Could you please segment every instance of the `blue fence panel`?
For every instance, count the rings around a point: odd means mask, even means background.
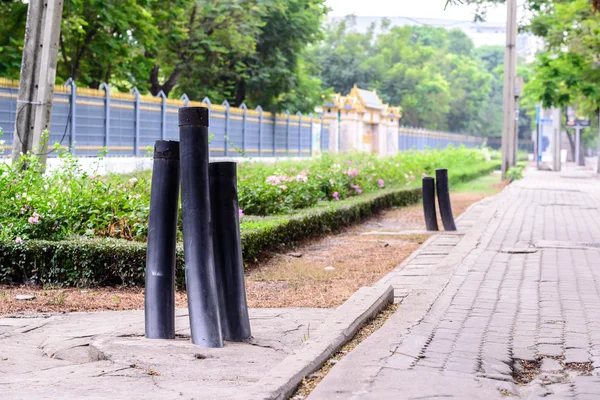
[[[104,110],[105,104],[104,99],[96,97],[78,95],[76,102],[76,116],[75,120],[74,131],[77,132],[75,140],[75,150],[77,155],[90,156],[96,156],[104,145],[105,131],[105,123]]]
[[[166,134],[167,140],[179,140],[178,114],[179,107],[170,105],[167,105],[166,122]]]
[[[130,101],[112,98],[110,108],[110,146],[109,155],[122,156],[134,156],[135,129],[135,111],[133,103]]]
[[[162,139],[162,122],[161,105],[157,104],[141,102],[140,107],[140,143],[138,144],[140,147],[140,154],[142,155],[146,153],[148,147],[153,147],[156,141]]]
[[[3,134],[0,139],[4,141],[4,145],[7,150],[11,147],[13,138],[15,121],[17,109],[17,99],[18,89],[13,87],[0,87],[0,104],[2,105],[0,108],[0,127],[2,128]],[[2,154],[2,149],[0,149],[0,154]]]
[[[59,143],[64,147],[71,147],[70,113],[69,94],[63,93],[55,93],[54,97],[50,127],[49,148],[52,148],[55,143]],[[53,156],[52,152],[49,156]]]
[[[245,150],[247,155],[253,157],[257,157],[259,150],[259,120],[258,116],[248,116],[246,123],[246,138],[245,142],[246,148]],[[263,128],[264,130],[264,123]]]
[[[329,126],[325,124],[321,124],[321,147],[322,151],[327,151],[329,148],[329,143],[330,137]]]

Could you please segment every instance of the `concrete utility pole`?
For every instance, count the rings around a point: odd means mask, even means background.
[[[507,8],[506,41],[504,67],[503,107],[502,159],[502,179],[506,179],[506,171],[512,166],[516,165],[516,103],[515,94],[516,72],[516,38],[517,34],[516,11],[516,0],[506,0]]]
[[[562,140],[561,121],[561,117],[562,117],[560,108],[553,108],[552,111],[553,147],[553,171],[561,171],[561,158]]]
[[[17,161],[21,154],[34,150],[41,154],[44,162],[46,158],[47,143],[41,143],[41,136],[44,129],[49,129],[54,88],[63,4],[63,0],[30,0],[28,9],[18,95],[12,154],[13,161]]]
[[[600,107],[598,110],[598,111],[599,132],[598,133],[598,142],[597,161],[597,173],[600,174]]]

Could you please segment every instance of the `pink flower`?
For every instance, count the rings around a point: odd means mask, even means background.
[[[360,189],[356,189],[357,194],[361,194],[362,192],[362,190]]]
[[[304,183],[308,182],[308,178],[304,175],[301,174],[297,175],[295,179],[296,179],[297,182],[304,182]]]
[[[268,176],[266,179],[266,183],[268,183],[274,186],[280,184],[281,182],[279,178],[280,177],[274,176]]]
[[[422,175],[423,178],[428,177],[428,174],[424,173]]]
[[[40,223],[38,218],[36,217],[29,217],[28,220],[29,223],[32,224],[38,224]]]
[[[358,170],[355,168],[349,168],[347,172],[346,173],[347,175],[352,176],[357,176],[358,174]]]
[[[16,197],[17,199],[21,199],[21,195],[19,194],[17,194]]]
[[[141,195],[139,194],[135,194],[137,195],[131,196],[135,199],[140,199],[141,197]]]
[[[404,175],[406,179],[410,179],[409,178],[408,174],[405,173]]]
[[[332,187],[335,185],[335,182],[331,179],[330,178],[329,182]]]
[[[106,183],[107,180],[105,178],[101,180],[102,183]]]
[[[244,215],[243,210],[242,209],[238,209],[238,213],[240,217]]]
[[[283,190],[286,190],[287,188],[287,186],[285,185],[280,185],[282,186],[278,186]]]
[[[359,189],[359,186],[351,183],[350,186],[354,189]]]
[[[351,161],[347,161],[347,164],[350,165],[351,165],[352,162]]]
[[[386,187],[385,186],[384,180],[383,179],[379,179],[378,182],[379,186],[382,188]]]
[[[23,242],[23,240],[19,237],[18,236],[15,240],[16,243],[19,244]]]
[[[138,183],[138,179],[134,177],[130,179],[129,178],[129,183],[132,185],[136,183],[137,181]]]
[[[334,199],[339,201],[340,200],[339,195],[339,193],[338,192],[334,192],[332,195],[332,196]]]

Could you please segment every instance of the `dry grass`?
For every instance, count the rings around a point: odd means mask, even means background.
[[[414,206],[391,209],[345,230],[306,242],[284,254],[276,254],[257,265],[248,265],[246,284],[249,307],[314,307],[327,308],[339,306],[360,287],[370,285],[379,279],[409,256],[429,236],[420,234],[397,236],[363,235],[367,232],[386,232],[412,230],[424,230],[422,206]],[[79,289],[43,288],[0,285],[0,315],[33,312],[59,312],[142,309],[144,301],[143,288],[107,288]],[[469,206],[501,189],[504,185],[495,185],[494,190],[483,193],[476,192],[452,193],[452,205],[455,216],[460,215]],[[176,292],[177,307],[186,307],[187,299],[184,291]],[[36,296],[35,300],[21,301],[14,299],[17,294],[31,294]]]
[[[418,234],[402,236],[362,235],[367,232],[395,232],[425,229],[421,204],[408,207],[395,208],[374,216],[359,224],[348,228],[336,234],[332,234],[299,246],[285,254],[276,254],[257,265],[250,265],[247,275],[247,293],[249,305],[253,307],[313,307],[326,308],[337,307],[362,286],[368,286],[378,280],[412,254],[429,235]],[[459,215],[471,205],[489,194],[469,193],[452,194],[452,202],[454,214]],[[299,259],[289,254],[302,255]]]
[[[382,326],[394,313],[398,308],[400,304],[390,304],[375,317],[360,329],[352,339],[348,342],[327,361],[323,365],[320,369],[304,378],[290,399],[297,400],[306,398],[324,378],[338,361],[345,357],[349,353],[353,350],[363,341]]]
[[[42,312],[46,313],[85,311],[120,310],[143,309],[144,295],[143,288],[116,288],[108,287],[84,289],[76,288],[42,288],[26,286],[16,286],[0,285],[0,315],[19,313],[33,313]],[[187,302],[185,292],[176,292],[176,303],[178,307],[186,307]],[[16,295],[35,295],[35,300],[16,300]]]

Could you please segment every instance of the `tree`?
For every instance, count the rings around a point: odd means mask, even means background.
[[[403,124],[437,129],[480,134],[488,126],[480,110],[487,104],[492,89],[493,75],[485,69],[485,63],[476,57],[473,43],[462,31],[424,26],[411,26],[387,28],[375,38],[373,25],[365,34],[352,32],[354,20],[350,17],[328,28],[322,45],[312,49],[320,66],[322,83],[337,92],[346,93],[356,84],[364,89],[375,89],[384,102],[403,106]]]
[[[146,51],[146,55],[153,63],[148,79],[151,93],[155,95],[161,90],[168,95],[177,84],[181,83],[181,89],[193,97],[200,98],[208,95],[215,99],[217,91],[227,91],[232,89],[219,84],[223,76],[236,78],[246,70],[237,60],[255,51],[256,37],[260,32],[262,9],[265,3],[259,0],[241,2],[237,0],[178,0],[173,2],[173,6],[166,10],[162,2],[154,3],[153,12],[161,34],[153,47]]]
[[[25,23],[27,16],[27,5],[20,1],[0,2],[0,77],[15,79],[19,78],[25,30]]]

